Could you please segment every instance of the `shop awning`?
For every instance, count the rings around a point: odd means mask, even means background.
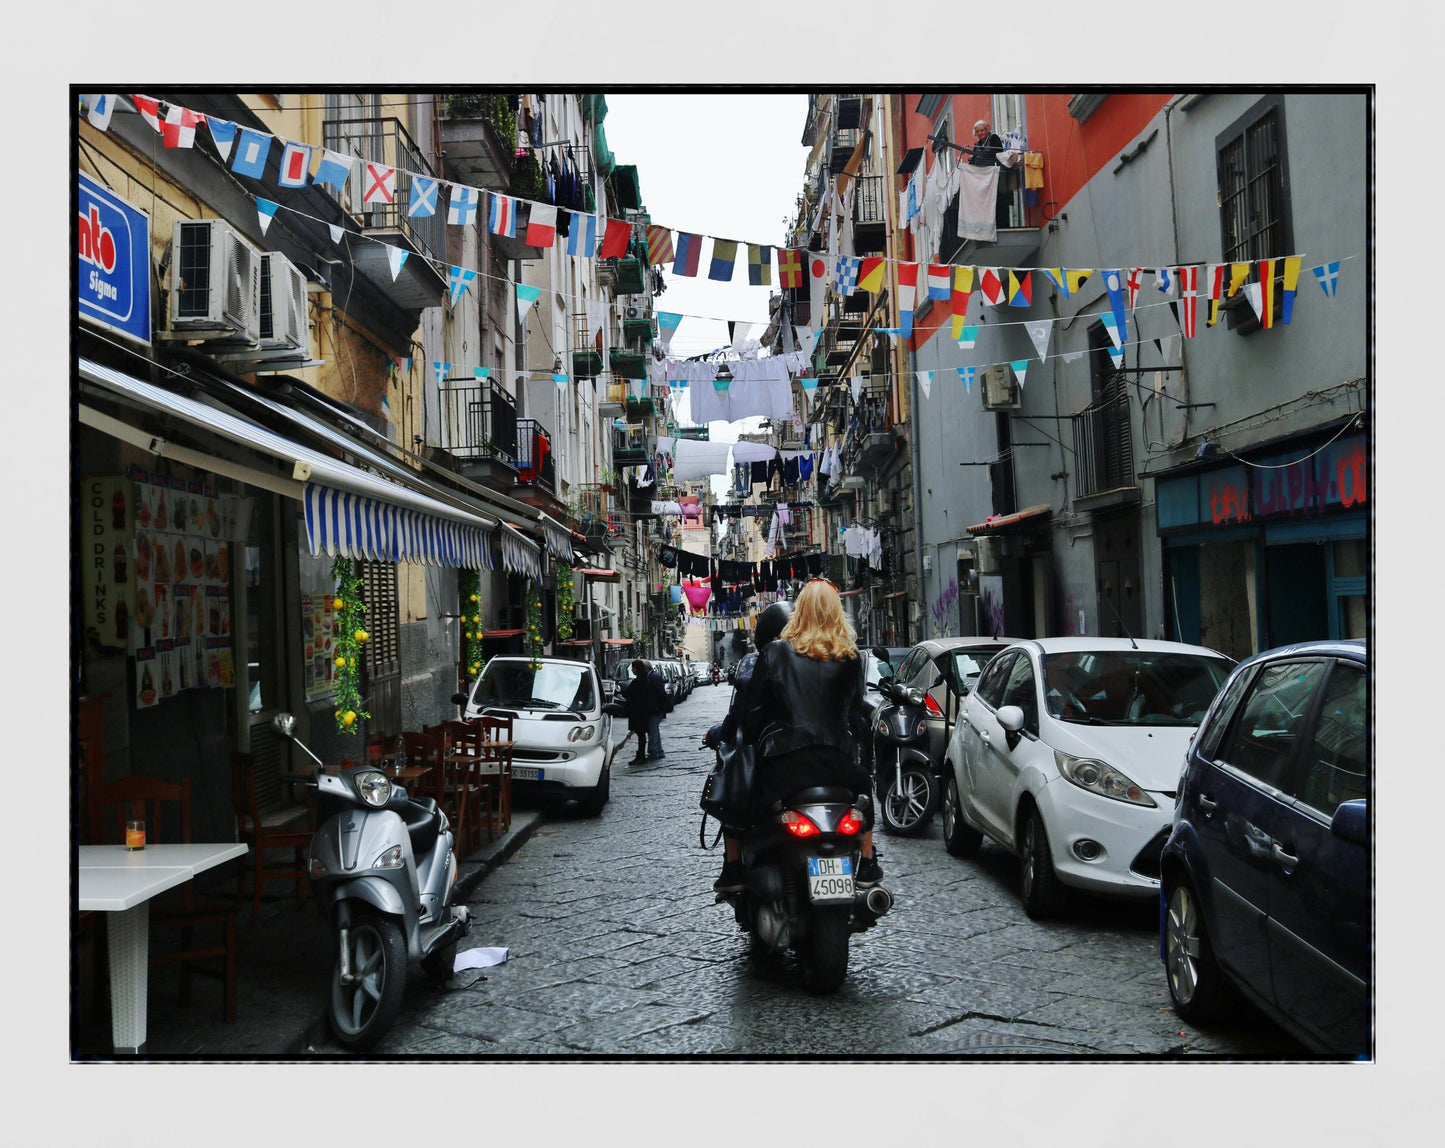
[[[558,641],[555,646],[558,648],[589,648],[592,644],[590,639],[580,638],[582,639],[570,639]]]
[[[845,597],[856,596],[865,593],[866,588],[859,588],[840,592],[839,597]]]
[[[535,543],[523,536],[514,525],[503,522],[497,536],[503,567],[510,572],[528,577],[540,583],[542,579],[541,550]]]
[[[543,529],[546,548],[549,553],[560,561],[571,563],[574,559],[571,530],[544,513],[540,519]]]
[[[507,629],[487,630],[483,631],[483,640],[501,639],[513,637],[523,633],[522,628]]]
[[[624,638],[601,638],[602,644],[618,646],[629,646],[633,644],[634,639]]]
[[[620,582],[621,578],[621,571],[614,569],[588,568],[574,568],[573,572],[574,576],[581,575],[593,581]]]
[[[179,395],[83,358],[78,366],[81,378],[110,392],[254,450],[293,464],[290,477],[247,470],[244,480],[302,500],[311,552],[394,561],[410,560],[431,565],[493,567],[492,536],[498,524],[492,519],[322,454],[222,408]],[[120,436],[162,457],[183,457],[189,465],[206,466],[207,459],[83,405],[80,420]],[[228,473],[225,460],[217,460],[219,473]]]
[[[1051,514],[1052,506],[1048,504],[1042,504],[1023,509],[1015,513],[991,518],[982,523],[967,527],[969,534],[985,534],[997,532],[1024,523],[1028,520]]]

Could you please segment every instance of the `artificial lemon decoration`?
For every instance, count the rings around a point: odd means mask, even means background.
[[[344,724],[349,727],[354,724],[357,715],[356,715],[355,711],[348,710],[342,717]]]
[[[347,662],[345,657],[336,657],[334,665],[339,668],[343,668],[346,666]]]

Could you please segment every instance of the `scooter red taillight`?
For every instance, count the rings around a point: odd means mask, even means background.
[[[846,835],[856,835],[865,829],[865,823],[859,811],[855,808],[850,810],[838,823],[837,832]]]
[[[778,816],[777,820],[795,837],[804,838],[820,834],[818,826],[805,816],[793,810],[787,810]]]

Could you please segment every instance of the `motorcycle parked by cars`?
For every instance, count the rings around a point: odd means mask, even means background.
[[[409,965],[416,962],[433,980],[444,981],[451,976],[458,941],[469,929],[468,907],[454,903],[457,872],[452,829],[432,797],[411,798],[378,768],[356,768],[331,774],[296,735],[295,716],[282,713],[272,720],[276,731],[299,746],[318,764],[316,773],[304,783],[318,793],[318,826],[310,844],[308,862],[312,893],[336,931],[337,955],[331,979],[327,1015],[338,1043],[353,1051],[368,1051],[392,1028],[401,1004]]]
[[[938,804],[940,783],[929,753],[924,690],[908,687],[893,679],[885,678],[876,685],[883,698],[873,712],[871,734],[873,775],[879,799],[880,820],[885,831],[897,836],[917,836],[925,831]]]

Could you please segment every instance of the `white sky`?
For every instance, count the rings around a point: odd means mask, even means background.
[[[807,94],[748,93],[608,94],[605,132],[618,165],[636,164],[643,202],[654,224],[705,236],[778,246],[804,184],[806,149],[800,142],[807,110]],[[711,239],[704,240],[697,278],[673,275],[670,264],[662,265],[667,290],[654,301],[658,310],[708,318],[684,318],[670,344],[671,357],[686,358],[729,345],[728,320],[757,323],[752,337],[759,337],[768,320],[768,297],[778,290],[775,266],[772,287],[748,285],[745,248],[740,248],[731,283],[706,279],[712,253]],[[716,422],[709,427],[712,441],[735,441],[738,433],[758,420]],[[679,405],[679,415],[686,416],[686,403]]]

